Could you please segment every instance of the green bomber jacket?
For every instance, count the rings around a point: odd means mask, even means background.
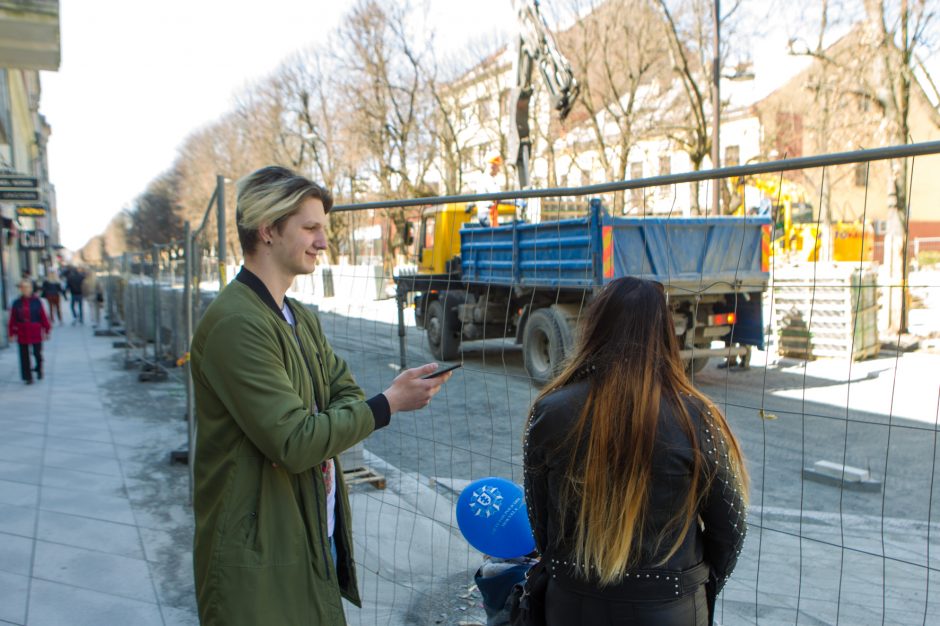
[[[194,574],[200,621],[204,626],[345,624],[341,597],[361,606],[353,558],[349,499],[338,461],[334,536],[338,555],[334,568],[327,535],[326,494],[321,465],[390,422],[389,404],[382,394],[366,400],[344,361],[332,351],[315,314],[288,298],[296,329],[292,329],[262,281],[244,267],[235,280],[224,288],[207,309],[194,334],[191,347],[191,369],[195,395],[196,429],[194,476]]]

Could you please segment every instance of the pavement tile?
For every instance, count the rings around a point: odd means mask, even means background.
[[[21,506],[35,506],[37,501],[39,486],[32,484],[4,480],[0,480],[0,503]]]
[[[0,620],[15,624],[25,624],[29,582],[28,577],[0,571]]]
[[[46,449],[94,456],[107,456],[113,454],[114,450],[114,445],[110,442],[103,442],[57,436],[46,436]]]
[[[118,477],[122,476],[120,465],[112,450],[106,454],[90,455],[76,454],[59,450],[46,450],[44,457],[44,465],[93,473],[105,474]]]
[[[43,453],[42,449],[13,446],[4,444],[0,444],[0,458],[7,462],[28,463],[38,465],[42,464]]]
[[[7,395],[4,399],[3,406],[3,410],[0,414],[4,420],[14,420],[21,423],[45,423],[47,418],[46,414],[44,410],[37,410],[40,406],[36,399],[24,397],[18,398],[12,398]]]
[[[110,428],[104,427],[92,427],[86,424],[56,422],[48,425],[46,434],[50,436],[65,437],[82,440],[103,442],[108,443],[112,441]]]
[[[17,506],[5,504],[0,504],[0,532],[27,537],[33,537],[35,532],[36,510],[35,505],[25,506]]]
[[[67,425],[94,428],[95,429],[108,429],[108,422],[105,416],[101,415],[93,415],[58,412],[50,412],[48,421],[47,422],[50,426],[55,425]]]
[[[0,571],[27,576],[30,574],[30,565],[32,557],[33,543],[32,539],[4,533],[0,533]]]
[[[40,509],[127,524],[135,524],[135,519],[130,504],[126,498],[81,491],[48,487],[43,487],[40,499]]]
[[[5,461],[0,461],[0,480],[6,480],[16,482],[35,484],[39,484],[40,481],[41,465],[18,462]]]
[[[52,581],[132,599],[155,603],[156,599],[147,562],[143,560],[42,541],[37,541],[35,562],[32,573],[35,578]]]
[[[16,446],[22,446],[42,449],[45,447],[46,437],[42,434],[15,432],[5,432],[3,436],[3,441],[5,445]]]
[[[0,418],[0,432],[7,433],[15,432],[20,433],[45,434],[47,426],[45,420],[35,421],[24,421],[17,418]]]
[[[119,477],[105,474],[93,473],[48,466],[43,470],[42,479],[42,486],[46,486],[83,491],[118,497],[126,496],[123,479]]]
[[[148,626],[165,626],[159,607],[154,604],[42,580],[34,580],[32,586],[28,604],[29,626],[103,626],[107,625]]]
[[[48,511],[40,511],[38,527],[36,533],[38,539],[53,543],[57,543],[131,558],[142,559],[144,555],[138,530],[135,526]]]

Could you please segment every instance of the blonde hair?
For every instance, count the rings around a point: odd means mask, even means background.
[[[255,171],[236,182],[236,219],[239,238],[244,254],[252,254],[259,241],[258,230],[265,224],[279,229],[282,222],[298,211],[303,201],[308,198],[315,198],[322,201],[325,212],[329,212],[333,205],[332,195],[324,187],[286,168],[278,166],[269,166]]]

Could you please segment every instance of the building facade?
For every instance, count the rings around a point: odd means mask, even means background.
[[[60,62],[59,9],[58,0],[0,0],[0,219],[0,292],[4,325],[10,301],[16,296],[16,284],[26,275],[37,281],[54,263],[54,255],[59,239],[55,192],[48,172],[47,143],[52,129],[39,110],[41,95],[40,70],[57,71]]]

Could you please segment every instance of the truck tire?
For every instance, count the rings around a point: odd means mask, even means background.
[[[686,371],[689,376],[691,376],[700,372],[706,367],[711,357],[703,356],[691,359],[686,364]]]
[[[427,305],[425,320],[425,326],[430,351],[435,358],[442,361],[448,361],[457,360],[459,353],[460,339],[458,334],[459,326],[456,310],[450,307],[444,308],[447,303],[446,297],[443,302],[439,300],[435,300]]]
[[[523,340],[523,354],[525,368],[533,382],[540,386],[547,384],[554,376],[560,373],[565,357],[565,348],[564,335],[554,314],[549,309],[540,309],[531,313],[526,324]]]

